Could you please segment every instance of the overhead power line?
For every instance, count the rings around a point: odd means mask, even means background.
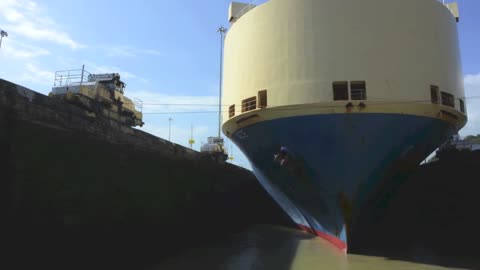
[[[203,104],[181,103],[143,103],[144,106],[182,106],[203,107],[219,107],[219,104]],[[400,103],[413,103],[426,102],[430,102],[430,100],[424,100],[402,101],[395,101],[386,99],[382,99],[373,97],[369,97],[369,101],[382,101]],[[460,99],[465,100],[480,99],[480,96],[470,96],[472,97],[456,98],[456,101]],[[242,106],[239,104],[231,104],[229,105],[220,105],[223,107],[230,107],[231,105]],[[306,106],[304,105],[298,105],[301,106]],[[317,106],[316,103],[315,106]]]
[[[373,97],[368,101],[365,102],[373,101],[380,102],[378,103],[370,103],[367,105],[390,105],[414,103],[420,103],[431,102],[431,100],[421,100],[399,101],[387,100],[385,99],[381,100],[377,98],[377,101]],[[150,106],[180,106],[203,107],[218,107],[220,104],[195,104],[187,103],[183,104],[175,103],[143,103],[143,105]],[[318,103],[313,103],[311,104],[304,104],[286,105],[291,107],[300,106],[301,108],[310,107],[318,107]],[[455,98],[455,100],[463,100],[463,101],[480,99],[480,96],[469,96],[471,97]],[[232,104],[230,105],[220,105],[223,107],[230,107],[231,105],[240,106],[242,105],[238,104]],[[339,107],[337,106],[330,106],[333,107]]]
[[[307,109],[312,108],[317,108],[320,106],[317,104],[300,104],[296,105],[288,105],[288,107],[270,107],[269,110],[286,111],[290,111]],[[431,100],[418,100],[414,101],[396,101],[376,103],[368,103],[367,106],[380,106],[406,104],[422,103],[431,102]],[[218,111],[206,111],[182,112],[149,112],[143,113],[149,115],[158,114],[156,115],[165,114],[209,114],[218,113]],[[464,98],[464,100],[476,100],[480,99],[480,96],[473,96]],[[336,105],[334,106],[321,106],[322,109],[338,108],[340,106]],[[224,113],[228,113],[230,111],[221,111]],[[456,98],[459,99],[461,98]]]

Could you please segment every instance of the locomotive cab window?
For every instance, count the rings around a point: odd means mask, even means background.
[[[365,100],[367,99],[366,92],[366,85],[365,81],[353,81],[350,83],[351,95],[351,99],[354,100]]]
[[[345,100],[349,100],[348,89],[348,82],[344,81],[340,82],[333,82],[333,86],[332,84],[333,90],[333,96],[335,101]]]
[[[431,102],[434,104],[438,104],[439,102],[439,87],[434,85],[431,85],[430,89],[431,95]]]

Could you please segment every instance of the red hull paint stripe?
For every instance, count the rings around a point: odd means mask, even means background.
[[[307,226],[301,224],[297,224],[300,229],[304,231],[315,235],[323,239],[324,239],[333,244],[333,245],[341,250],[346,252],[347,248],[347,244],[341,240],[327,233],[315,230]]]

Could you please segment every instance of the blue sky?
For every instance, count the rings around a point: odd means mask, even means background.
[[[217,104],[219,69],[219,36],[215,31],[221,24],[228,28],[227,13],[229,0],[196,1],[192,0],[174,1],[159,0],[155,1],[99,1],[85,0],[78,2],[59,0],[0,0],[0,28],[9,33],[0,50],[0,77],[28,87],[42,93],[49,93],[57,70],[80,68],[83,63],[90,72],[119,72],[127,85],[126,96],[141,98],[145,103],[178,104]],[[462,19],[458,25],[466,90],[466,96],[480,96],[480,16],[480,0],[458,0]],[[207,136],[217,134],[217,115],[213,113],[198,114],[146,114],[144,130],[164,138],[168,137],[168,118],[173,117],[172,141],[187,146],[190,133],[190,126],[194,124],[194,138],[197,142],[194,148],[198,149]],[[202,112],[216,110],[215,106],[162,106],[145,104],[145,113],[166,112]],[[480,100],[467,101],[470,122],[461,134],[480,134]],[[235,163],[248,167],[248,161],[234,148]]]

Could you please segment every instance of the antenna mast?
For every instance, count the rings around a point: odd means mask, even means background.
[[[226,33],[227,29],[222,26],[221,27],[217,29],[217,33],[220,33],[220,77],[219,82],[220,80],[219,87],[219,113],[218,134],[218,138],[222,137],[221,136],[221,132],[222,112],[222,96],[223,76],[223,52],[224,34]]]

